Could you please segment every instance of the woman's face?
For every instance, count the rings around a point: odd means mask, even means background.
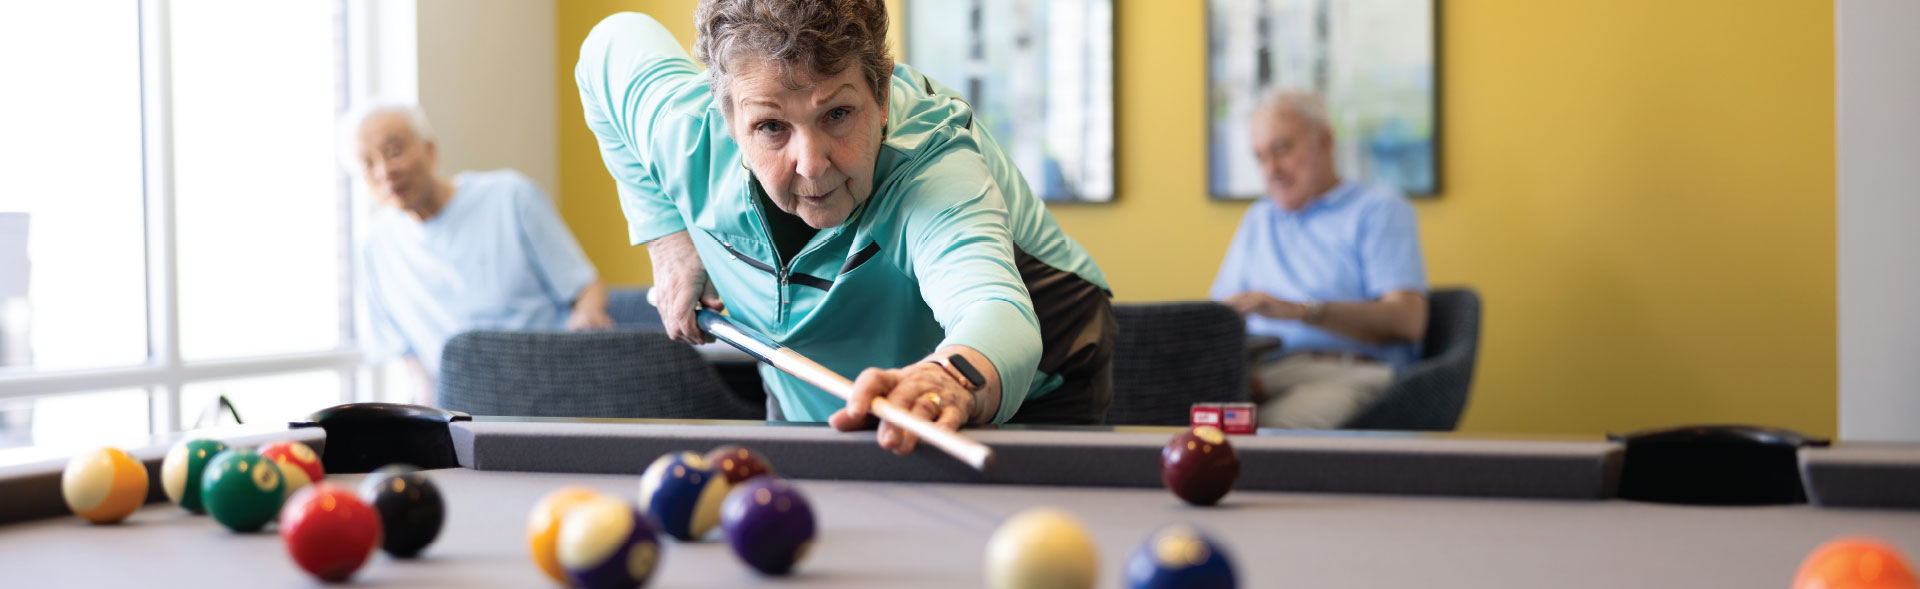
[[[745,161],[775,205],[819,230],[843,223],[855,208],[869,198],[873,189],[873,172],[886,119],[886,104],[877,102],[859,67],[848,66],[838,75],[822,79],[814,72],[796,68],[791,79],[800,89],[788,89],[782,70],[772,63],[739,65],[731,82],[731,113],[728,118],[729,132],[741,147]]]

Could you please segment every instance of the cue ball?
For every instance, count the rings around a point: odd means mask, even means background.
[[[102,447],[78,455],[70,459],[63,473],[62,490],[66,503],[75,514],[89,522],[99,524],[119,522],[134,513],[145,501],[148,494],[148,472],[144,464],[134,459],[118,448]]]
[[[318,482],[296,492],[282,509],[278,518],[278,531],[288,553],[298,566],[322,581],[333,583],[345,582],[365,563],[381,540],[382,526],[379,515],[346,488]]]
[[[1911,567],[1894,546],[1876,538],[1855,536],[1838,538],[1827,542],[1815,549],[1802,564],[1792,584],[1792,589],[1920,589],[1920,583]]]
[[[174,445],[164,459],[162,464],[161,479],[163,488],[170,501],[192,513],[199,514],[205,513],[205,507],[201,499],[202,479],[206,464],[216,455],[228,449],[221,441],[206,439],[191,439],[181,441]]]
[[[753,477],[772,474],[772,470],[768,462],[760,454],[742,446],[734,445],[724,445],[711,450],[704,459],[728,480],[730,486],[736,486]]]
[[[772,575],[786,575],[807,553],[815,536],[816,526],[813,511],[804,496],[786,480],[772,476],[761,476],[746,482],[729,492],[722,509],[722,527],[730,547],[739,558],[763,574]]]
[[[1071,515],[1061,510],[1049,508],[1033,508],[1019,513],[1002,524],[992,536],[987,547],[986,570],[989,587],[1000,589],[1053,588],[1085,588],[1094,586],[1097,575],[1097,547],[1083,525]]]
[[[1197,529],[1186,525],[1171,525],[1154,532],[1131,553],[1125,569],[1127,586],[1133,589],[1172,589],[1231,588],[1237,585],[1231,561],[1219,545]]]
[[[571,583],[565,570],[560,567],[555,551],[561,523],[566,515],[574,508],[591,500],[603,498],[597,491],[583,487],[567,487],[549,493],[538,502],[530,512],[527,525],[527,541],[532,558],[543,573],[556,582],[563,585]]]
[[[318,455],[306,444],[296,441],[285,440],[271,443],[261,447],[259,451],[260,455],[274,461],[286,479],[286,491],[289,496],[310,484],[320,482],[325,475]]]
[[[380,516],[385,534],[382,547],[388,553],[401,558],[413,558],[437,538],[445,518],[445,505],[441,494],[425,473],[410,465],[394,464],[377,469],[362,480],[359,492],[360,499],[372,507]]]
[[[726,478],[713,470],[703,457],[691,452],[677,452],[664,455],[655,460],[642,475],[639,493],[640,506],[666,533],[682,541],[698,540],[717,526],[719,519],[720,506],[729,488]]]
[[[603,496],[590,499],[568,511],[562,520],[555,550],[558,561],[573,585],[593,589],[613,588],[628,589],[643,586],[657,567],[662,548],[646,516],[627,501]]]
[[[261,457],[253,448],[237,448],[224,451],[213,457],[206,465],[201,487],[201,499],[209,513],[223,525],[236,532],[256,532],[275,519],[286,497],[284,490],[284,477],[275,462]]]
[[[1161,474],[1165,486],[1178,497],[1191,504],[1201,506],[1214,505],[1233,488],[1240,471],[1239,460],[1223,432],[1217,428],[1209,426],[1198,426],[1179,433],[1163,448]]]

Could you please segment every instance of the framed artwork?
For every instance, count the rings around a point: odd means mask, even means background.
[[[1280,89],[1315,91],[1325,100],[1335,136],[1337,168],[1344,177],[1393,185],[1412,197],[1438,194],[1437,0],[1208,0],[1208,69],[1209,191],[1214,198],[1247,199],[1262,197],[1265,185],[1248,139],[1249,118],[1262,96]]]
[[[1115,198],[1112,0],[908,0],[907,5],[906,62],[961,94],[979,115],[977,120],[1010,156],[1038,197],[1050,202],[1110,202]]]

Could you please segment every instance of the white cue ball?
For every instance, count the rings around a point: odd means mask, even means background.
[[[1083,525],[1069,513],[1053,508],[1034,508],[1019,513],[1002,524],[991,538],[987,546],[986,571],[989,586],[998,589],[1056,588],[1091,588],[1097,579],[1097,547]]]

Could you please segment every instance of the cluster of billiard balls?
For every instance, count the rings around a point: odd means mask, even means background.
[[[527,535],[531,556],[541,571],[556,582],[590,588],[633,588],[646,584],[662,556],[661,532],[683,542],[701,541],[717,527],[722,529],[732,551],[749,566],[766,575],[785,575],[806,553],[815,535],[815,520],[809,503],[791,484],[774,475],[766,459],[750,449],[730,445],[717,448],[703,456],[690,452],[669,453],[656,459],[642,475],[637,503],[582,487],[569,487],[550,492],[535,505],[528,518]]]
[[[258,448],[231,448],[216,439],[189,439],[175,444],[162,461],[160,481],[169,500],[191,513],[206,514],[234,532],[252,533],[277,520],[279,534],[295,564],[319,579],[335,582],[346,580],[365,563],[377,546],[402,559],[416,556],[437,536],[444,519],[444,501],[425,473],[406,465],[390,465],[367,476],[357,491],[326,483],[320,457],[307,445],[294,441],[274,442]],[[149,486],[146,466],[118,448],[95,449],[70,459],[61,484],[67,503],[77,516],[95,524],[116,523],[131,515],[145,502]]]

